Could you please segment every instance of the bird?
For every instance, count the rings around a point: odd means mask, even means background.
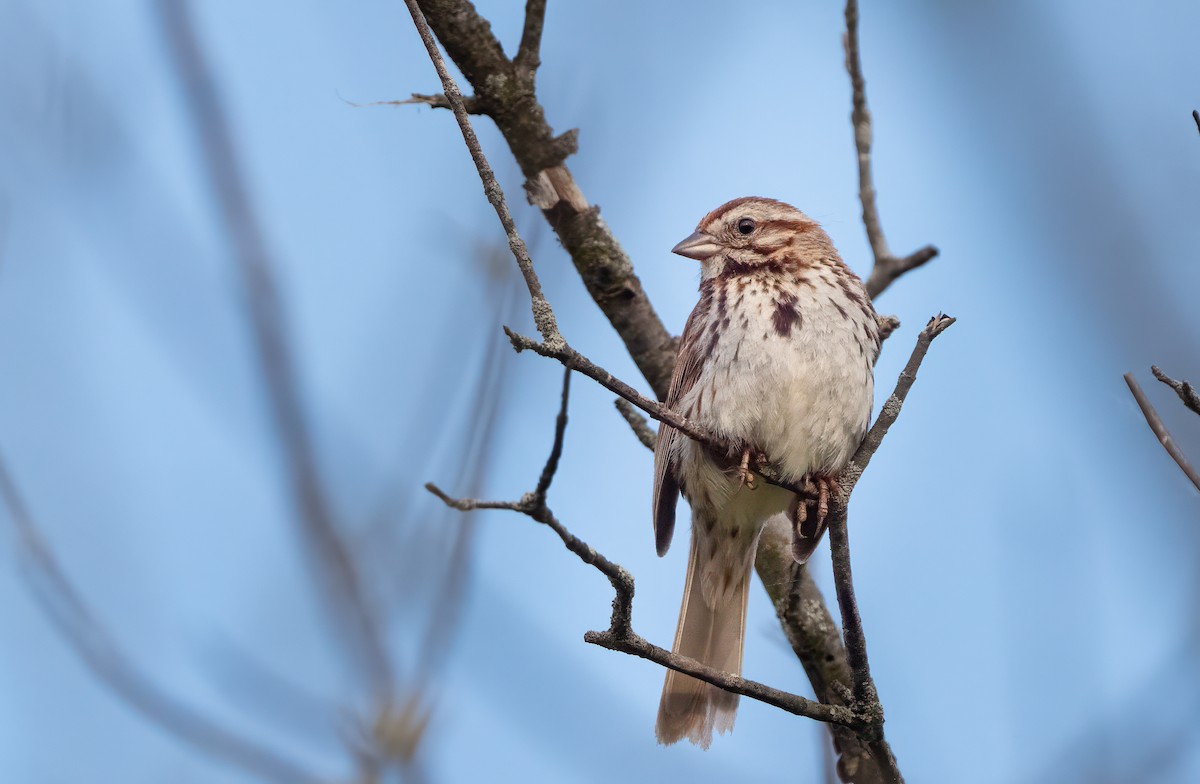
[[[673,651],[725,672],[741,675],[750,576],[760,533],[771,516],[787,515],[793,531],[793,558],[802,563],[813,553],[823,532],[829,494],[837,490],[835,478],[862,441],[869,425],[874,393],[873,370],[882,343],[875,311],[861,279],[842,261],[829,236],[817,222],[790,204],[768,198],[743,196],[709,212],[672,253],[700,262],[699,299],[685,324],[665,405],[730,447],[721,451],[693,440],[662,423],[655,450],[652,513],[657,553],[664,556],[672,540],[679,494],[691,505],[692,527],[685,584]],[[725,733],[733,728],[739,696],[676,671],[667,670],[656,723],[657,741],[665,746],[684,739],[708,749],[715,731]],[[764,481],[752,471],[761,459],[775,467],[789,484],[814,488],[803,496]]]

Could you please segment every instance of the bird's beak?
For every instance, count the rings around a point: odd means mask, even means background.
[[[721,247],[713,236],[700,231],[696,231],[673,247],[672,252],[679,255],[701,261],[705,260],[721,252]]]

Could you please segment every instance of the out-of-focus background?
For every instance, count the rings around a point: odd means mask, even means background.
[[[404,776],[420,781],[822,780],[825,736],[820,726],[743,699],[735,732],[709,749],[656,747],[652,729],[663,672],[652,664],[583,644],[582,632],[607,625],[611,588],[540,526],[508,512],[451,513],[420,489],[430,479],[459,494],[513,499],[532,486],[549,446],[561,371],[549,361],[508,351],[500,324],[531,329],[526,302],[450,113],[426,108],[354,105],[434,91],[437,79],[401,2],[194,2],[192,31],[226,117],[249,208],[270,260],[318,483],[388,655],[376,676],[326,572],[296,492],[296,465],[256,348],[248,294],[181,70],[155,3],[7,0],[0,16],[0,449],[47,547],[78,596],[68,599],[7,512],[0,516],[0,776],[4,781],[251,782],[261,777],[221,755],[262,755],[324,781],[351,781],[381,736],[398,757],[416,749]],[[1200,105],[1197,3],[1009,2],[863,3],[862,47],[876,134],[875,172],[884,224],[896,253],[933,241],[943,255],[887,292],[877,305],[904,321],[879,363],[880,399],[889,390],[921,323],[941,309],[961,320],[934,346],[901,418],[856,493],[850,516],[858,591],[888,731],[910,782],[1186,782],[1200,780],[1200,499],[1150,434],[1120,378],[1134,369],[1184,448],[1200,460],[1200,422],[1147,373],[1152,361],[1173,375],[1200,380],[1200,136],[1188,113]],[[821,220],[856,271],[870,270],[857,199],[840,3],[549,2],[538,92],[556,130],[582,129],[572,171],[626,248],[667,326],[678,333],[696,297],[697,269],[668,251],[706,211],[737,195],[783,198]],[[611,394],[580,378],[552,505],[572,530],[636,574],[635,628],[654,642],[671,641],[687,547],[655,557],[648,514],[651,459],[614,412]],[[581,350],[630,381],[642,381],[537,212],[523,203],[520,176],[493,126],[476,125],[511,200],[565,334]],[[761,589],[752,592],[745,675],[782,688],[810,693]],[[511,54],[520,36],[523,2],[478,1]],[[391,683],[393,709],[378,721],[379,683]],[[825,546],[813,569],[831,598]]]

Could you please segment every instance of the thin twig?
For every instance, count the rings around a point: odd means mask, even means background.
[[[459,127],[483,185],[485,195],[493,207],[506,233],[510,249],[525,280],[531,299],[531,308],[535,324],[546,344],[556,346],[562,341],[551,306],[545,298],[526,246],[518,233],[501,188],[484,154],[469,120],[462,95],[447,68],[423,14],[416,0],[405,0],[415,25],[438,75]]]
[[[330,609],[335,622],[350,633],[338,634],[367,673],[377,697],[383,702],[389,701],[395,680],[381,630],[368,602],[355,561],[341,535],[319,473],[315,453],[298,392],[297,375],[287,335],[286,323],[274,276],[274,266],[248,196],[227,121],[207,63],[195,37],[186,0],[173,0],[160,4],[162,24],[178,74],[186,90],[218,208],[232,240],[249,307],[253,335],[281,449],[288,464],[292,492],[305,537],[310,544],[341,606]]]
[[[18,543],[38,598],[52,621],[74,652],[103,684],[137,711],[181,740],[205,754],[241,769],[263,780],[289,784],[327,782],[327,777],[314,775],[300,765],[257,743],[248,740],[226,729],[227,722],[209,717],[161,687],[140,670],[119,646],[85,601],[84,595],[70,580],[46,541],[7,468],[5,460],[0,455],[0,497],[16,530]]]
[[[434,682],[436,672],[442,668],[455,631],[459,628],[472,565],[470,555],[475,537],[474,521],[466,520],[455,528],[450,553],[444,565],[434,569],[440,586],[435,599],[428,607],[426,632],[419,637],[420,643],[410,681],[422,689]],[[469,439],[463,450],[456,486],[478,489],[487,470],[485,464],[499,419],[500,396],[495,392],[502,388],[510,365],[508,353],[492,349],[494,338],[489,325],[484,345],[484,361],[467,409],[473,413]],[[493,300],[494,314],[512,314],[517,303],[518,291],[512,278],[506,275],[502,296]],[[502,261],[505,252],[498,248],[486,254],[493,257],[498,249]],[[409,522],[416,529],[425,525]],[[412,591],[403,591],[406,598],[412,595]],[[402,544],[405,552],[415,552]],[[411,504],[402,502],[403,507],[411,508]],[[403,487],[408,482],[396,482]],[[404,563],[413,564],[409,558]]]
[[[1163,447],[1193,484],[1200,490],[1200,477],[1176,443],[1157,412],[1151,404],[1132,373],[1125,373],[1124,378],[1128,386],[1143,414],[1150,428],[1154,433]]]
[[[955,318],[939,313],[930,319],[920,334],[908,361],[898,378],[896,387],[882,407],[878,416],[846,468],[839,477],[843,498],[847,498],[892,425],[898,417],[902,406],[916,378],[917,372],[934,339],[956,322]]]
[[[843,507],[831,512],[828,527],[836,595],[842,619],[843,637],[848,660],[854,677],[854,696],[857,704],[879,704],[870,672],[864,633],[853,586],[848,536],[846,511]]]
[[[563,448],[565,432],[568,421],[568,408],[570,388],[570,383],[572,372],[569,365],[564,368],[560,408],[557,417],[553,445],[534,492],[535,498],[541,501],[545,499],[557,469]]]
[[[846,57],[846,66],[852,84],[852,122],[857,153],[859,176],[859,194],[862,207],[862,217],[874,258],[874,265],[865,285],[873,300],[902,275],[923,265],[938,255],[937,247],[928,245],[903,258],[893,256],[886,241],[876,203],[876,192],[873,180],[871,155],[872,137],[872,123],[865,92],[865,80],[862,70],[858,31],[859,18],[857,0],[847,0],[845,9],[846,31],[843,39]]]
[[[632,576],[622,567],[606,558],[585,542],[574,535],[543,505],[531,504],[533,493],[519,501],[503,502],[452,498],[431,483],[425,487],[449,506],[464,511],[480,509],[505,509],[522,513],[554,530],[569,550],[586,563],[595,567],[608,578],[615,591],[610,629],[602,632],[592,631],[585,633],[585,641],[612,650],[637,656],[702,680],[723,689],[761,701],[800,716],[857,728],[864,726],[862,719],[846,706],[824,704],[713,668],[650,643],[631,630],[630,619],[634,582]]]
[[[1156,379],[1172,388],[1186,407],[1195,413],[1200,414],[1200,396],[1193,385],[1185,380],[1176,380],[1166,375],[1158,366],[1152,365],[1150,370]]]
[[[896,316],[888,315],[876,317],[879,333],[880,342],[886,341],[901,325],[900,321]]]
[[[715,448],[724,446],[723,442],[698,425],[661,404],[642,395],[629,385],[572,348],[562,339],[555,345],[537,341],[505,327],[505,332],[515,350],[519,352],[529,350],[542,356],[554,359],[589,377],[644,411],[658,421],[665,422],[696,441]]]
[[[412,93],[410,99],[398,100],[383,100],[361,103],[350,101],[344,101],[354,108],[365,108],[379,106],[425,105],[433,108],[450,109],[452,105],[444,94],[430,94]],[[464,108],[468,114],[477,115],[485,114],[478,100],[471,96],[463,96],[463,102]]]
[[[546,0],[527,0],[522,36],[517,53],[513,59],[513,63],[531,84],[540,65],[540,49],[546,10]]]
[[[711,684],[729,692],[749,697],[781,709],[791,714],[816,720],[856,728],[863,728],[863,719],[845,706],[821,703],[796,695],[707,666],[696,660],[651,644],[636,634],[618,635],[611,631],[585,633],[585,641],[611,650],[637,656]]]

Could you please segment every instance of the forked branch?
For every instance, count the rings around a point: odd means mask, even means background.
[[[846,31],[844,38],[846,65],[852,88],[852,122],[858,161],[859,189],[863,221],[874,258],[872,271],[865,283],[869,295],[875,299],[898,278],[930,261],[938,255],[937,247],[927,245],[904,257],[895,257],[889,249],[878,213],[872,170],[871,148],[873,141],[872,122],[866,99],[865,80],[862,70],[858,31],[859,18],[857,0],[847,0],[845,9]]]

